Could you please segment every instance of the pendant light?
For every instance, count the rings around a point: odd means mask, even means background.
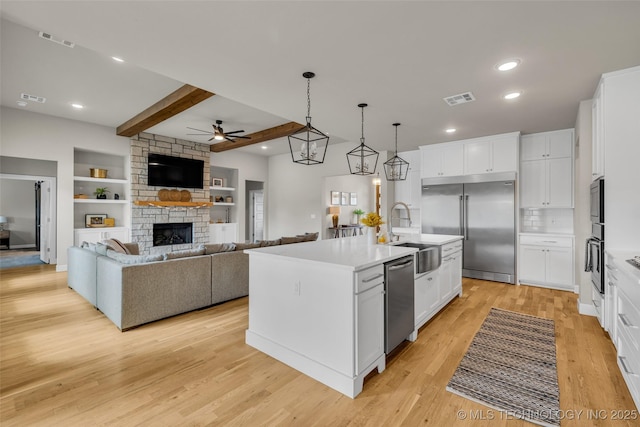
[[[310,104],[310,79],[314,77],[316,73],[310,72],[304,72],[302,76],[307,79],[307,108],[306,125],[299,130],[288,136],[290,150],[293,162],[306,165],[322,164],[324,160],[329,140],[328,136],[311,125]]]
[[[400,123],[394,123],[393,125],[395,128],[395,155],[391,159],[387,160],[384,164],[385,173],[387,181],[402,181],[406,180],[409,164],[408,162],[398,156],[397,143],[397,138],[398,126],[400,126]]]
[[[379,153],[366,145],[365,146],[364,129],[364,108],[369,104],[363,103],[357,105],[362,111],[362,134],[359,146],[347,153],[347,158],[351,175],[352,174],[357,175],[370,175],[374,174],[376,170]]]

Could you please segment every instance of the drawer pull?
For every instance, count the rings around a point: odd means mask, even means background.
[[[375,276],[365,279],[362,280],[363,283],[367,283],[384,276],[384,274],[382,273]]]
[[[627,366],[626,361],[626,357],[620,356],[618,358],[623,368],[624,372],[625,373],[632,376],[639,377],[640,377],[640,374],[637,374],[631,371]]]
[[[605,264],[606,267],[611,270],[616,271],[618,270],[614,267],[608,264]]]
[[[545,240],[542,242],[551,243],[557,243],[557,241],[553,240]]]
[[[639,327],[630,323],[626,315],[622,313],[618,314],[618,316],[625,327],[637,329]]]

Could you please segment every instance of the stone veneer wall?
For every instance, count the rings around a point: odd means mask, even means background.
[[[190,248],[208,242],[210,211],[208,207],[200,208],[172,207],[168,208],[132,205],[132,241],[139,244],[141,254],[154,254]],[[132,200],[153,201],[160,201],[156,193],[164,187],[148,186],[148,177],[147,166],[149,153],[153,153],[200,160],[204,161],[203,189],[187,189],[191,192],[192,202],[209,202],[210,160],[210,145],[193,142],[146,133],[141,133],[131,138],[131,190]],[[154,247],[152,241],[153,223],[188,223],[193,223],[193,244],[188,244]]]

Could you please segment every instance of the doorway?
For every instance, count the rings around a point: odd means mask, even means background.
[[[264,183],[256,181],[246,181],[246,189],[247,193],[246,202],[246,209],[247,213],[245,217],[246,221],[245,228],[248,239],[253,242],[265,239],[265,229],[264,188]]]
[[[0,181],[2,185],[2,196],[0,196],[2,215],[8,218],[7,228],[10,233],[9,241],[11,250],[20,250],[29,256],[34,257],[29,252],[39,255],[39,260],[47,264],[56,262],[56,178],[45,176],[22,175],[12,174],[0,174]]]

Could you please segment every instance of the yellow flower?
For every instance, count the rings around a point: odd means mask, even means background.
[[[374,212],[369,212],[365,217],[361,219],[362,224],[369,227],[376,227],[381,225],[385,223],[384,222],[381,216]]]

